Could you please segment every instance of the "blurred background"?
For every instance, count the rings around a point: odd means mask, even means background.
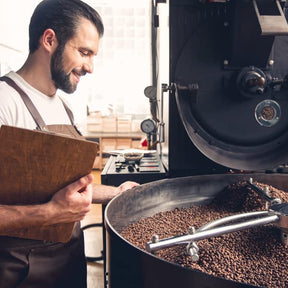
[[[80,128],[86,125],[87,115],[95,113],[99,116],[128,115],[132,120],[145,118],[149,113],[149,103],[143,92],[145,87],[152,84],[151,31],[151,2],[147,0],[86,0],[86,2],[95,8],[102,16],[105,28],[104,36],[101,41],[99,53],[95,58],[94,73],[81,79],[78,89],[73,95],[62,94],[70,104],[75,114],[76,121]],[[34,9],[40,1],[36,0],[21,1],[17,0],[0,0],[0,24],[2,28],[0,35],[0,74],[2,75],[12,69],[16,70],[21,67],[27,56],[28,50],[28,29],[30,18]]]

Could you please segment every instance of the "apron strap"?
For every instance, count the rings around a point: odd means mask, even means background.
[[[43,119],[35,106],[27,94],[10,78],[6,76],[2,76],[4,77],[0,77],[0,81],[4,81],[9,85],[15,89],[20,95],[22,99],[37,125],[37,129],[42,130],[48,130],[46,125]],[[72,111],[69,108],[64,101],[60,98],[67,113],[71,123],[77,131],[79,134],[79,132],[75,125],[74,124],[74,119]]]
[[[67,105],[65,102],[65,101],[62,100],[60,96],[59,98],[60,98],[67,113],[69,118],[72,125],[80,136],[82,136],[82,134],[77,127],[74,122],[74,116],[71,110]]]
[[[0,78],[0,81],[4,81],[9,85],[15,89],[20,95],[22,99],[33,118],[39,130],[46,130],[46,125],[44,121],[33,103],[26,93],[10,78],[6,76],[4,76]]]

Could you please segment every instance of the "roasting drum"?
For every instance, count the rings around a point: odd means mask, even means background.
[[[225,69],[219,64],[225,60],[225,46],[227,42],[222,40],[219,36],[220,25],[212,21],[192,36],[184,47],[176,66],[175,73],[176,89],[175,96],[179,114],[189,137],[199,151],[217,163],[230,168],[242,170],[250,170],[269,169],[274,168],[281,164],[287,163],[288,123],[288,103],[287,99],[288,89],[284,89],[274,92],[272,87],[267,87],[263,94],[251,93],[246,95],[240,90],[237,78],[242,79],[241,73],[245,74],[248,79],[255,68],[243,67],[235,70],[231,69]],[[274,60],[273,70],[269,72],[273,77],[284,77],[288,72],[288,64],[283,54],[276,54],[269,57]],[[261,108],[264,104],[275,112],[271,122],[261,119]],[[274,49],[278,51],[283,48],[287,51],[288,46],[287,37],[277,37],[274,43]],[[195,91],[190,94],[176,87],[183,86],[196,85]],[[201,46],[205,41],[205,49]],[[246,68],[248,72],[244,73]]]
[[[288,150],[286,149],[288,141],[288,87],[286,83],[288,72],[288,36],[275,34],[262,36],[252,2],[257,2],[259,6],[261,1],[242,0],[238,1],[220,1],[225,3],[201,5],[192,4],[198,2],[193,0],[183,1],[170,0],[170,82],[169,109],[163,115],[170,115],[165,121],[165,126],[169,127],[167,132],[169,167],[169,171],[177,177],[183,175],[184,170],[188,171],[185,175],[210,174],[223,170],[219,166],[234,169],[250,171],[273,169],[288,162]],[[275,7],[266,8],[265,19],[273,22]],[[262,0],[268,5],[274,5],[278,1]]]
[[[251,177],[259,182],[266,183],[285,191],[288,191],[288,176],[284,174],[248,174],[204,175],[162,180],[149,183],[129,190],[111,201],[106,208],[105,213],[105,224],[107,231],[107,241],[108,287],[155,288],[195,287],[200,288],[232,288],[257,287],[220,278],[190,269],[184,268],[179,265],[165,261],[131,244],[120,235],[121,231],[130,224],[160,212],[172,210],[177,207],[181,208],[199,204],[208,204],[222,190],[228,185],[243,180],[247,180]]]

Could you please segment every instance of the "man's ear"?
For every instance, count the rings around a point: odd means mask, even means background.
[[[46,29],[44,32],[40,41],[42,42],[40,43],[47,52],[53,53],[58,45],[58,43],[56,35],[53,29]]]

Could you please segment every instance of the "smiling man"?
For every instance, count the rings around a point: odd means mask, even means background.
[[[47,125],[52,124],[69,124],[70,120],[67,113],[62,113],[64,107],[61,100],[56,94],[57,89],[60,89],[67,93],[73,93],[76,89],[81,77],[88,73],[92,73],[93,69],[93,58],[97,55],[100,39],[103,35],[104,29],[101,18],[97,12],[82,1],[71,0],[64,1],[48,0],[40,3],[35,10],[31,18],[29,29],[29,54],[26,61],[19,71],[15,72],[10,72],[7,76],[16,82],[29,96]],[[0,110],[0,124],[4,124],[33,129],[35,129],[35,121],[17,92],[9,87],[5,84],[0,82],[1,86],[0,92],[6,93],[10,96],[1,97]],[[13,109],[17,109],[16,114]]]
[[[82,76],[93,71],[93,59],[98,52],[99,42],[104,30],[101,18],[95,10],[80,0],[44,0],[36,8],[31,18],[29,29],[29,54],[25,63],[17,72],[12,71],[0,79],[0,127],[2,124],[30,129],[46,129],[57,132],[57,126],[63,134],[63,127],[67,127],[67,132],[73,130],[73,114],[67,105],[57,94],[57,88],[71,94],[75,91]],[[80,228],[79,222],[89,211],[92,203],[105,203],[118,194],[137,185],[133,182],[126,182],[118,187],[114,187],[92,184],[93,176],[89,174],[56,192],[49,202],[37,205],[0,205],[0,287],[36,288],[86,288],[86,265],[84,249],[83,233]],[[50,225],[68,222],[77,222],[70,241],[66,243],[49,243],[41,241],[9,237],[9,231],[34,226]],[[1,163],[1,169],[5,169],[5,163]]]

